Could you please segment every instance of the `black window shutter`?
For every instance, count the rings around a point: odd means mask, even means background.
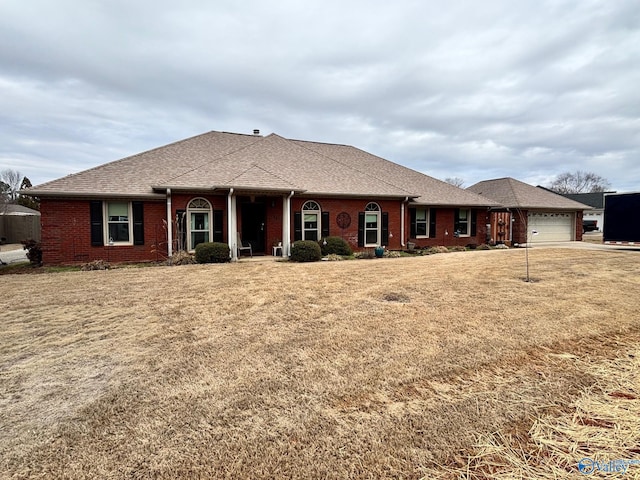
[[[324,238],[330,236],[330,216],[329,212],[327,212],[323,211],[321,217],[321,236]]]
[[[294,212],[294,241],[298,241],[302,240],[302,216],[301,212]]]
[[[477,211],[472,209],[471,214],[471,221],[470,234],[472,237],[476,236],[477,232]]]
[[[436,236],[436,214],[437,210],[435,208],[431,208],[429,214],[429,219],[430,223],[429,226],[429,237],[431,238],[435,238]]]
[[[416,238],[417,234],[416,223],[416,208],[409,208],[410,220],[410,238]]]
[[[459,230],[459,229],[460,209],[455,209],[454,212],[454,232]]]
[[[382,215],[382,229],[381,233],[382,233],[381,245],[384,246],[388,246],[389,242],[389,217],[388,212],[383,212]]]
[[[91,236],[91,246],[104,246],[103,220],[103,214],[102,201],[90,201],[90,214]]]
[[[133,229],[134,245],[144,245],[144,225],[143,216],[144,206],[143,202],[137,201],[132,202],[133,224]]]
[[[223,210],[213,210],[213,242],[223,242]]]
[[[365,217],[365,213],[363,212],[359,212],[358,215],[358,246],[360,247],[364,247],[364,237]]]

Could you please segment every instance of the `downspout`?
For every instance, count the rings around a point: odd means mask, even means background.
[[[290,231],[291,215],[290,217],[291,209],[290,207],[291,203],[291,199],[294,195],[295,191],[291,191],[290,193],[283,203],[283,254],[282,252],[283,257],[289,257],[291,250],[291,238]]]
[[[406,202],[408,202],[409,198],[407,195],[401,204],[401,246],[405,248],[405,240],[404,242],[405,236],[405,206]]]
[[[172,208],[171,189],[168,187],[166,192],[167,198],[167,238],[168,236],[167,249],[168,257],[172,257],[173,251],[173,233],[172,212]]]
[[[230,251],[231,260],[236,262],[237,258],[237,249],[235,244],[237,236],[233,232],[234,228],[233,224],[232,207],[232,196],[234,192],[234,188],[230,188],[228,195],[227,202],[227,221],[228,243]]]

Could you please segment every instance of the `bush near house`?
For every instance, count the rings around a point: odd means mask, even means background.
[[[195,259],[197,263],[224,263],[230,261],[230,251],[229,247],[226,243],[214,242],[205,242],[197,245],[195,249]]]
[[[345,240],[340,237],[334,237],[326,237],[324,241],[320,242],[322,255],[325,256],[332,254],[344,256],[351,256],[353,253],[353,251],[349,244]]]
[[[322,254],[319,243],[313,241],[297,241],[292,245],[290,261],[299,262],[312,262],[321,260]]]
[[[40,243],[32,239],[21,241],[24,250],[27,250],[27,257],[32,265],[37,266],[42,266],[42,254],[43,256],[41,245]]]

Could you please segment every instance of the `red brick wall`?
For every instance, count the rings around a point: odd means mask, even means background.
[[[476,213],[476,235],[472,237],[454,237],[455,225],[455,208],[436,208],[436,236],[433,238],[411,238],[410,241],[414,243],[419,247],[438,246],[465,246],[471,244],[481,245],[487,242],[486,238],[487,230],[486,226],[489,221],[489,213],[486,208],[473,209]],[[409,237],[410,231],[410,219],[408,210],[407,208],[406,231],[406,236]]]
[[[358,213],[363,211],[368,203],[373,200],[367,199],[348,199],[313,197],[294,197],[291,200],[292,211],[291,220],[291,239],[293,242],[294,230],[294,212],[300,211],[304,203],[309,200],[314,200],[319,204],[323,212],[329,212],[330,216],[330,236],[336,236],[341,237],[347,241],[355,251],[360,250],[358,246]],[[401,229],[401,202],[396,200],[382,200],[374,202],[380,206],[382,212],[387,212],[389,223],[389,249],[401,249],[401,237],[400,233]],[[351,218],[351,223],[348,228],[342,230],[337,224],[337,219],[338,213],[347,212]],[[408,223],[404,226],[408,229]]]
[[[41,198],[41,214],[43,262],[49,264],[83,263],[100,259],[112,262],[135,262],[158,259],[166,255],[166,244],[156,249],[156,244],[161,244],[166,235],[162,222],[166,214],[166,207],[164,201],[144,201],[144,245],[118,246],[91,246],[90,203],[86,200],[58,200]]]
[[[165,201],[144,201],[145,244],[140,246],[91,246],[90,209],[88,200],[65,200],[43,199],[41,204],[43,259],[46,264],[81,263],[101,259],[113,262],[131,262],[164,259],[167,254],[166,205]],[[340,236],[349,242],[354,249],[358,251],[358,213],[363,211],[371,199],[348,199],[294,196],[292,200],[291,231],[292,240],[294,233],[294,212],[299,211],[306,200],[314,200],[320,204],[322,211],[330,213],[330,236]],[[420,246],[481,244],[485,242],[487,214],[486,209],[477,209],[477,236],[454,238],[454,208],[439,208],[437,212],[437,238],[412,240]],[[389,249],[404,249],[409,238],[410,228],[409,208],[405,205],[405,246],[402,245],[401,230],[401,200],[381,200],[377,202],[383,212],[387,212],[389,221]],[[282,240],[283,196],[266,197],[266,225],[265,252],[271,254],[271,246]],[[177,210],[185,210],[190,200],[197,197],[206,198],[212,205],[213,209],[223,211],[223,238],[227,242],[227,195],[172,194],[172,211],[174,219]],[[351,225],[342,231],[337,224],[337,214],[347,212],[351,218]],[[238,227],[241,228],[241,215],[238,207]],[[174,226],[174,238],[177,231]]]
[[[578,241],[582,241],[583,237],[583,211],[579,211],[576,213],[575,232],[575,240]]]

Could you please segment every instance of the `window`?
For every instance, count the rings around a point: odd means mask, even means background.
[[[365,223],[364,227],[365,245],[367,247],[376,246],[380,245],[380,208],[377,204],[372,202],[366,205],[365,210]]]
[[[206,200],[202,198],[196,198],[189,203],[187,208],[188,226],[189,250],[194,250],[197,245],[201,243],[209,242],[211,237],[211,204]]]
[[[131,212],[131,204],[128,202],[105,202],[104,206],[106,215],[105,243],[109,245],[124,244],[132,244],[130,234],[132,229],[131,222],[132,217]]]
[[[320,236],[321,226],[321,216],[320,205],[314,201],[308,201],[302,206],[303,226],[302,239],[307,240],[318,241]]]
[[[463,237],[470,236],[470,226],[471,214],[469,209],[456,209],[454,229],[454,235],[459,237]]]
[[[415,229],[416,237],[427,237],[428,233],[428,226],[429,222],[428,217],[428,210],[425,208],[417,208],[416,210]]]
[[[115,245],[144,245],[144,203],[140,201],[129,202],[92,200],[89,204],[91,246]]]

